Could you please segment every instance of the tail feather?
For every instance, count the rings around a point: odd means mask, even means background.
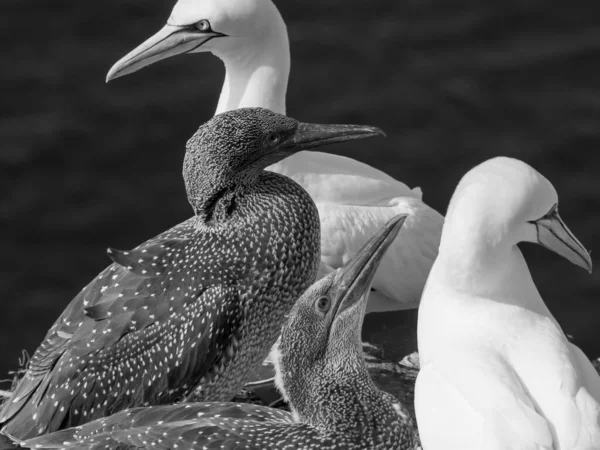
[[[1,431],[3,434],[25,439],[38,435],[46,431],[45,427],[39,429],[37,424],[45,422],[39,407],[44,395],[48,388],[50,377],[48,374],[44,377],[38,377],[35,383],[30,383],[24,378],[15,392],[12,398],[7,401],[5,409],[8,413],[3,416],[4,421]],[[22,396],[24,391],[28,394]]]
[[[13,436],[18,436],[23,439],[31,438],[38,435],[36,429],[37,425],[35,419],[33,419],[36,409],[29,401],[28,403],[24,404],[20,410],[18,415],[14,416],[11,420],[4,424],[2,429],[0,431],[3,435],[12,437],[10,439],[17,440]],[[0,446],[0,450],[4,447]]]
[[[27,373],[17,386],[16,390],[12,393],[12,397],[6,400],[0,411],[0,424],[4,424],[14,418],[23,409],[42,382],[44,378],[44,376],[37,375],[37,376]]]

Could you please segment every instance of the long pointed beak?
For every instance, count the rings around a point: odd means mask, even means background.
[[[351,140],[364,139],[380,135],[385,137],[385,133],[380,129],[376,127],[361,125],[329,125],[300,123],[296,133],[279,146],[279,150],[290,154],[304,150],[333,144]]]
[[[592,269],[592,260],[590,254],[568,228],[559,215],[556,205],[547,215],[534,222],[537,230],[538,243],[551,250],[573,263],[587,270],[591,273]]]
[[[334,282],[337,287],[334,294],[334,301],[337,308],[335,315],[337,315],[361,301],[366,301],[367,295],[365,295],[369,290],[374,276],[379,266],[382,259],[390,245],[394,240],[405,221],[407,216],[406,214],[401,214],[396,216],[387,222],[382,229],[367,242],[351,261],[346,264],[339,270]]]
[[[193,51],[214,37],[225,36],[221,33],[212,31],[204,32],[197,30],[191,26],[177,26],[167,24],[158,32],[118,61],[109,71],[106,78],[106,82],[111,80],[137,71],[144,67],[166,58],[179,54]]]

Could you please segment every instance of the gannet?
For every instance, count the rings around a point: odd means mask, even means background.
[[[24,447],[105,450],[131,447],[149,449],[244,449],[279,450],[284,449],[413,450],[417,439],[414,425],[405,408],[391,395],[378,389],[370,379],[361,349],[361,328],[369,285],[381,258],[401,227],[406,216],[397,216],[369,241],[347,265],[315,283],[302,295],[290,312],[290,319],[284,327],[278,351],[278,377],[280,386],[291,402],[292,413],[258,405],[227,403],[193,403],[130,409],[85,425],[50,434],[21,443]]]
[[[567,227],[558,214],[558,196],[551,183],[530,166],[518,160],[500,157],[479,164],[462,178],[450,202],[442,235],[439,253],[428,278],[419,308],[418,323],[418,345],[421,369],[416,381],[415,402],[417,422],[424,450],[588,450],[600,448],[600,378],[582,351],[570,342],[540,296],[517,243],[536,242],[591,272],[592,262],[589,254]],[[570,282],[566,273],[563,282]]]
[[[205,400],[229,401],[247,380],[248,374],[260,365],[275,342],[294,303],[313,282],[318,271],[320,234],[317,210],[309,195],[291,179],[263,170],[267,165],[296,151],[352,139],[365,138],[382,134],[380,129],[364,126],[302,124],[291,118],[260,108],[244,108],[214,116],[188,142],[183,172],[188,197],[196,216],[129,251],[108,250],[113,263],[75,297],[45,336],[13,394],[0,411],[1,433],[24,439],[84,423],[134,406],[166,404],[185,399],[193,390]]]
[[[388,253],[375,277],[368,312],[416,308],[428,273],[437,253],[443,217],[424,203],[420,189],[412,189],[379,170],[349,158],[317,152],[302,152],[272,165],[267,169],[294,179],[309,193],[317,205],[321,220],[321,262],[319,278],[344,264],[390,218],[401,213],[408,215],[404,228]],[[290,65],[289,43],[285,23],[272,0],[180,0],[174,7],[166,25],[157,33],[117,62],[108,72],[107,81],[136,71],[157,61],[179,54],[187,53],[210,52],[222,60],[227,70],[216,113],[242,107],[264,107],[285,115],[285,101]]]

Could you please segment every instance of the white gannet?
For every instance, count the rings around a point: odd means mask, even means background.
[[[349,158],[317,152],[302,152],[269,167],[269,170],[288,176],[303,186],[315,201],[321,217],[322,255],[319,277],[341,267],[390,219],[398,214],[408,214],[404,228],[383,261],[375,277],[368,308],[368,312],[413,308],[417,306],[428,273],[437,253],[443,220],[441,215],[422,202],[420,189],[410,189],[403,183],[372,167]],[[211,52],[223,61],[226,69],[225,80],[215,114],[242,107],[263,107],[285,115],[285,101],[290,65],[289,42],[285,23],[272,0],[181,0],[175,5],[165,27],[116,63],[108,72],[107,81],[136,71],[157,61],[182,53]]]
[[[600,378],[582,351],[570,342],[540,296],[517,244],[521,242],[538,243],[591,272],[592,262],[588,252],[569,230],[558,214],[558,196],[552,184],[534,169],[519,160],[499,157],[487,161],[474,168],[462,178],[450,202],[442,235],[439,253],[428,278],[419,307],[418,326],[418,343],[421,370],[417,378],[415,396],[416,417],[424,450],[543,450],[588,450],[600,448]]]

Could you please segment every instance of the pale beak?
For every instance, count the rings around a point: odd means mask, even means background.
[[[381,261],[387,250],[398,234],[406,219],[408,214],[399,214],[388,221],[358,252],[352,259],[339,269],[335,281],[335,285],[332,296],[337,308],[335,315],[339,314],[361,301],[365,301],[373,279]]]
[[[589,253],[568,228],[559,216],[557,204],[544,217],[532,222],[536,226],[537,232],[538,243],[565,258],[574,264],[579,266],[587,270],[591,273],[592,269],[592,260]]]
[[[215,37],[225,36],[224,34],[212,31],[203,32],[198,30],[193,26],[177,26],[167,24],[158,32],[117,62],[109,71],[106,78],[106,82],[111,80],[134,72],[153,63],[172,56],[193,51]]]

